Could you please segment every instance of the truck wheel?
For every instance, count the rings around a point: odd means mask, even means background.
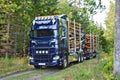
[[[40,69],[41,67],[42,66],[38,66],[34,65],[35,70],[36,69]]]
[[[81,57],[79,53],[78,56],[78,63],[81,62]]]
[[[96,53],[93,53],[93,58],[96,58]]]
[[[66,68],[68,65],[68,60],[65,56],[62,66],[62,69]]]
[[[93,57],[93,53],[90,54],[90,59],[94,58]]]
[[[84,61],[84,57],[83,54],[80,54],[80,62],[83,62]]]

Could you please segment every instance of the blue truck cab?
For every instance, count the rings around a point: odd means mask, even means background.
[[[69,47],[68,40],[68,19],[67,15],[63,14],[61,15],[50,16],[46,16],[36,17],[33,21],[32,26],[30,32],[30,37],[29,54],[29,63],[35,67],[36,68],[40,68],[42,66],[58,66],[67,67],[68,62],[68,58],[69,50],[68,52]]]

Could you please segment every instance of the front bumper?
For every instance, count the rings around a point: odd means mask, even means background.
[[[60,62],[57,60],[58,61],[47,62],[43,63],[45,62],[40,63],[42,62],[31,62],[30,60],[29,64],[31,65],[38,66],[58,66]]]

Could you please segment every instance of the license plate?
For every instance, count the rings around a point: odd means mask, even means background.
[[[38,63],[38,65],[45,65],[45,63]]]

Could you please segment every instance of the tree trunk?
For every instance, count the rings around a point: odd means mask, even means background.
[[[115,28],[114,35],[115,33],[114,38],[114,72],[113,70],[114,75],[119,74],[120,74],[120,0],[116,0],[116,4],[115,15]]]

